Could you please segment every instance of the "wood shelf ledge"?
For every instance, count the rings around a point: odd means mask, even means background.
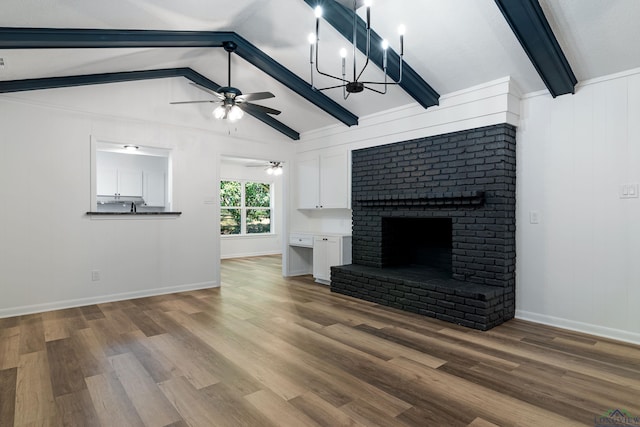
[[[458,192],[445,192],[423,193],[401,194],[385,194],[368,196],[356,199],[355,202],[363,206],[410,206],[414,205],[427,206],[479,206],[483,204],[485,200],[485,191],[460,191]]]

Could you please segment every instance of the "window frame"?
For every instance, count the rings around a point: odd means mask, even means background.
[[[274,207],[274,181],[247,179],[227,179],[221,178],[219,186],[223,182],[240,182],[240,206],[224,206],[218,201],[221,212],[224,209],[236,209],[240,211],[240,234],[223,234],[220,229],[219,234],[222,238],[243,237],[250,237],[271,236],[275,234]],[[266,184],[269,185],[269,207],[262,207],[246,206],[246,184],[248,183]],[[247,233],[247,210],[253,210],[265,210],[269,211],[270,225],[270,231],[265,233]]]

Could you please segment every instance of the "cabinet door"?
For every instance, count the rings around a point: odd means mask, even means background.
[[[348,154],[344,152],[342,153],[322,156],[320,160],[320,205],[324,208],[350,208],[349,199],[350,195],[349,186],[349,175]]]
[[[329,280],[328,268],[327,251],[327,243],[328,241],[326,237],[317,236],[314,237],[313,254],[313,277],[317,279],[324,280]]]
[[[333,266],[342,265],[342,252],[341,237],[316,236],[314,237],[313,258],[313,275],[315,279],[329,282],[331,277],[330,267]]]
[[[118,192],[121,196],[138,197],[142,197],[143,193],[142,188],[142,171],[133,169],[118,169]]]
[[[115,196],[118,192],[118,170],[115,168],[98,168],[96,175],[96,194],[100,196]]]
[[[342,252],[341,237],[327,237],[325,242],[326,252],[326,271],[327,279],[325,280],[330,280],[330,267],[334,266],[343,265]]]
[[[160,172],[154,172],[144,171],[143,174],[144,185],[143,198],[147,206],[158,207],[165,207],[165,194],[166,190],[165,179],[165,174]]]
[[[297,205],[298,209],[314,209],[320,207],[319,198],[319,160],[317,157],[308,160],[304,160],[296,162],[296,185]]]

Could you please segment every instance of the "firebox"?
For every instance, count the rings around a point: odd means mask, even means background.
[[[415,269],[423,267],[427,269],[435,269],[451,276],[452,270],[452,220],[448,218],[389,218],[382,218],[382,267],[409,267]]]

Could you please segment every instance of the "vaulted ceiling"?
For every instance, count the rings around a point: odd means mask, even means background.
[[[244,93],[270,91],[277,97],[259,103],[282,111],[282,115],[245,118],[241,126],[269,126],[276,132],[296,140],[298,134],[336,124],[352,126],[359,118],[416,102],[426,108],[436,104],[439,96],[510,75],[523,93],[547,89],[554,97],[573,92],[575,82],[640,67],[640,27],[635,22],[640,16],[640,2],[636,0],[394,0],[375,0],[371,14],[373,31],[387,40],[398,52],[397,25],[406,25],[404,87],[391,87],[385,96],[366,91],[343,99],[342,90],[314,91],[310,84],[308,34],[314,30],[313,6],[320,0],[250,0],[232,2],[220,0],[121,0],[116,3],[94,0],[3,0],[0,4],[0,64],[0,93],[58,87],[172,77],[182,79],[185,86],[191,81],[214,89],[227,83],[226,52],[220,47],[225,40],[238,41],[239,49],[233,56],[232,80]],[[340,72],[339,48],[351,46],[343,34],[350,34],[350,23],[344,9],[333,0],[321,0],[328,15],[321,22],[321,67],[336,74]],[[365,73],[366,79],[382,80],[382,70],[371,64]],[[167,102],[157,108],[199,108],[195,106],[169,106],[168,101],[182,101],[167,94]],[[316,76],[315,85],[319,88],[332,83]],[[377,43],[372,56],[380,59]]]

